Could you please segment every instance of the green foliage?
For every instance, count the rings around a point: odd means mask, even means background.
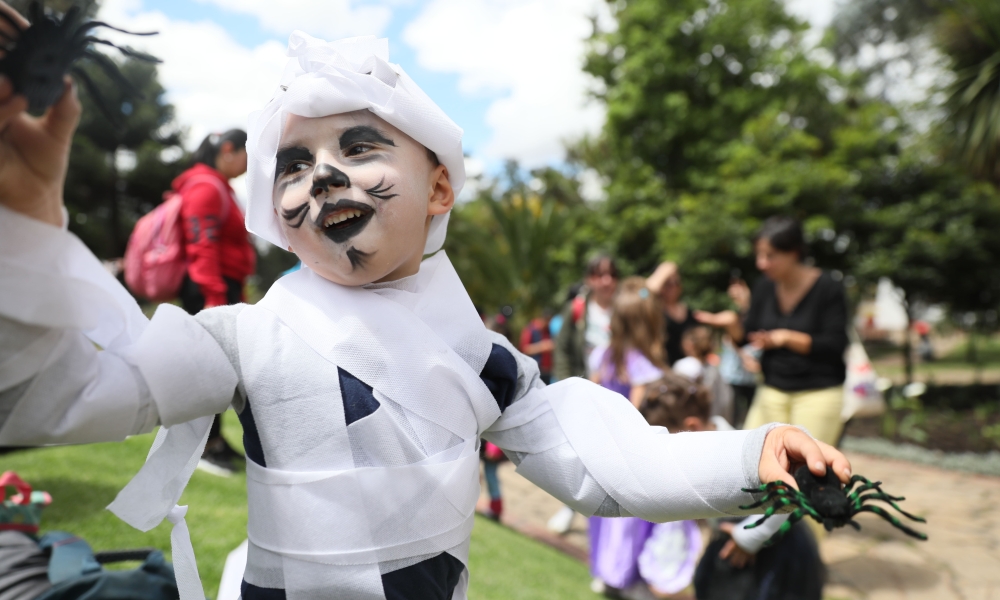
[[[530,181],[525,180],[517,164],[512,162],[507,165],[504,177],[482,188],[474,200],[457,206],[452,213],[445,247],[474,302],[488,313],[509,305],[514,309],[515,329],[545,309],[558,306],[560,290],[582,271],[582,255],[578,250],[588,229],[589,211],[580,199],[577,182],[552,168],[534,171]]]
[[[950,58],[956,79],[948,88],[948,122],[956,134],[955,145],[959,155],[976,175],[1000,185],[1000,4],[992,0],[964,0],[947,8],[939,19],[937,33],[939,46]]]
[[[112,124],[97,107],[94,99],[82,86],[80,92],[83,114],[73,142],[67,179],[65,201],[70,214],[70,227],[100,258],[115,258],[123,255],[128,236],[137,218],[161,202],[163,192],[169,189],[171,181],[182,169],[182,161],[164,161],[163,154],[168,147],[179,151],[180,133],[173,121],[173,107],[164,101],[165,90],[159,82],[156,65],[133,59],[126,59],[119,63],[123,76],[141,92],[142,98],[132,97],[101,70],[88,64],[84,68],[98,89],[106,106],[120,116],[121,124]],[[134,159],[134,168],[126,172],[118,168],[115,157],[121,154]]]

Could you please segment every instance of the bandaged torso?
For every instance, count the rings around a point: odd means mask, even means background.
[[[447,551],[464,564],[479,490],[478,436],[500,416],[505,394],[494,395],[481,377],[485,373],[494,389],[515,387],[518,369],[511,353],[494,344],[444,253],[424,262],[419,273],[400,285],[368,289],[337,286],[304,269],[278,281],[259,304],[242,309],[237,319],[239,358],[247,403],[240,415],[245,430],[249,513],[247,583],[266,588],[284,588],[289,597],[344,597],[343,581],[359,586],[351,593],[383,597],[379,571],[393,571]]]

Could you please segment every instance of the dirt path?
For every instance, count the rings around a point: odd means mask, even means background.
[[[932,467],[850,453],[855,472],[885,482],[888,493],[908,497],[903,507],[928,519],[927,525],[917,525],[931,537],[927,543],[912,540],[875,515],[863,514],[858,517],[863,531],[856,532],[848,528],[837,530],[821,542],[821,553],[829,568],[829,581],[824,595],[830,600],[1000,600],[1000,478],[945,471]],[[571,532],[560,538],[545,531],[545,523],[561,506],[559,502],[517,474],[510,463],[505,463],[500,470],[505,506],[504,523],[558,547],[583,560],[587,557],[586,519],[577,515]]]

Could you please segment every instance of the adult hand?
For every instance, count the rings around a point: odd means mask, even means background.
[[[774,330],[750,332],[747,336],[747,339],[752,346],[763,350],[768,350],[783,347],[788,339],[787,330],[779,329]]]
[[[739,323],[739,315],[734,311],[728,310],[717,313],[712,313],[704,311],[694,311],[693,315],[695,319],[701,323],[714,327],[723,328],[731,327]]]
[[[841,481],[846,484],[851,476],[851,464],[841,452],[829,445],[814,439],[796,427],[788,426],[780,426],[771,430],[766,437],[759,464],[759,479],[764,484],[780,480],[792,488],[799,489],[792,474],[802,464],[808,465],[810,471],[817,476],[825,476],[827,465],[831,467]]]
[[[646,281],[646,287],[653,295],[659,295],[666,281],[675,275],[678,271],[677,263],[668,261],[660,264],[656,269],[653,274],[648,277]]]
[[[740,312],[744,313],[749,310],[751,298],[751,292],[749,286],[741,278],[731,283],[727,291],[731,299],[738,308]]]
[[[730,538],[724,545],[719,553],[719,557],[728,561],[734,568],[742,568],[753,563],[756,555],[743,549],[736,543],[734,539]],[[719,523],[720,530],[731,536],[737,524],[726,522]]]

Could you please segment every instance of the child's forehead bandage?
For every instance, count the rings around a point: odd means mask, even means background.
[[[398,66],[388,62],[388,40],[371,36],[324,42],[297,30],[290,37],[287,52],[289,59],[274,97],[263,109],[249,115],[247,147],[248,157],[247,185],[249,198],[245,224],[249,231],[283,248],[289,247],[273,209],[272,196],[277,151],[283,128],[289,114],[313,118],[367,109],[435,153],[448,172],[456,196],[464,185],[465,173],[461,140],[463,132]],[[424,252],[428,254],[439,250],[444,243],[449,214],[433,217]]]

